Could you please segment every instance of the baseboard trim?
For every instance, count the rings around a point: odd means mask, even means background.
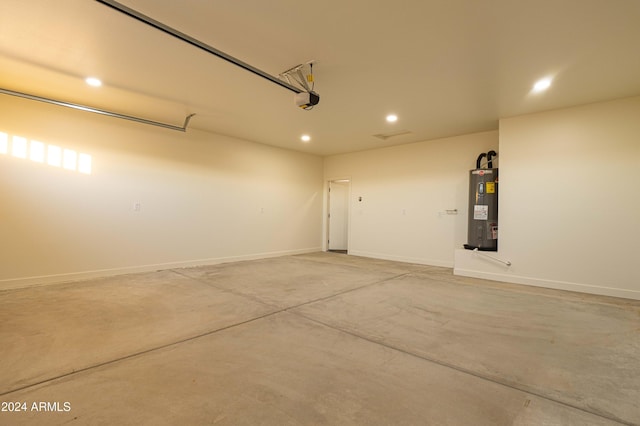
[[[37,276],[14,278],[0,280],[0,290],[7,290],[46,285],[97,278],[127,274],[149,272],[171,269],[213,265],[217,264],[270,258],[309,253],[321,251],[322,247],[259,253],[244,255],[171,262],[154,264],[142,265],[96,270]]]
[[[387,260],[431,266],[437,266],[451,268],[453,267],[453,262],[429,259],[415,258],[368,252],[353,250],[349,250],[348,254],[352,255],[365,257],[384,260]]]
[[[552,280],[522,276],[473,270],[458,268],[454,268],[454,275],[486,279],[496,281],[527,285],[546,288],[607,296],[617,297],[629,299],[640,300],[640,291],[608,287],[597,286],[586,284]]]

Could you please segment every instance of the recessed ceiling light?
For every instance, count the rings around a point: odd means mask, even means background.
[[[89,85],[95,87],[100,87],[102,84],[101,80],[95,77],[89,77],[85,79],[85,82]]]
[[[533,87],[533,92],[538,93],[546,90],[550,87],[552,80],[551,78],[545,78],[536,82]]]
[[[309,135],[302,135],[301,138],[302,141],[305,142],[310,142],[311,138]]]
[[[397,121],[398,119],[398,117],[394,114],[390,114],[386,116],[386,121],[392,123]]]

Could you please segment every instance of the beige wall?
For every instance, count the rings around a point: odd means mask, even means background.
[[[640,199],[636,196],[640,172],[640,97],[632,98],[500,120],[499,147],[496,131],[321,158],[189,129],[186,134],[10,97],[0,97],[0,131],[93,155],[91,176],[14,157],[11,153],[0,154],[0,289],[101,275],[221,262],[319,250],[327,237],[322,221],[326,208],[326,181],[350,177],[349,250],[351,254],[436,265],[455,266],[455,273],[520,283],[640,299],[640,274],[635,266],[640,238]],[[466,242],[468,174],[478,154],[493,149],[499,151],[500,181],[500,236],[497,257],[513,262],[509,267],[459,248]],[[458,215],[446,215],[449,209],[458,209]]]
[[[466,243],[467,223],[468,171],[474,167],[478,154],[498,148],[498,131],[467,135],[335,156],[325,157],[325,181],[342,178],[351,178],[349,254],[449,267],[453,266],[454,249]],[[458,215],[447,215],[446,210],[458,209]]]
[[[9,153],[0,155],[0,288],[4,288],[100,275],[255,258],[320,249],[322,222],[322,158],[193,130],[182,133],[2,95],[0,99],[0,132],[16,135],[92,155],[92,175],[86,175],[14,157]]]
[[[640,97],[613,101],[500,120],[500,215],[499,256],[513,263],[509,268],[492,261],[471,258],[468,253],[456,252],[456,272],[461,274],[549,287],[640,299],[640,273],[638,268],[640,232]]]

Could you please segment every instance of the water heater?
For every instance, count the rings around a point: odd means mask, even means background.
[[[470,170],[469,175],[469,203],[468,226],[468,243],[463,246],[471,250],[476,249],[484,251],[497,251],[498,243],[498,168],[492,168],[492,158],[498,154],[494,151],[480,154],[476,163],[476,169]],[[486,157],[487,159],[487,168],[481,168],[481,162]]]

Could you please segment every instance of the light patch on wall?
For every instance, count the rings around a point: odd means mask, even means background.
[[[62,163],[62,151],[60,147],[53,145],[48,145],[47,150],[47,164],[56,167],[60,167]]]
[[[23,137],[17,136],[13,136],[12,141],[12,156],[19,158],[27,158],[27,139]]]
[[[29,159],[34,162],[45,164],[55,167],[61,167],[66,170],[72,171],[76,171],[83,174],[91,174],[92,170],[92,156],[88,154],[79,152],[75,150],[64,148],[34,140],[29,140],[24,137],[15,135],[11,136],[4,132],[0,132],[0,154],[10,154],[14,157],[24,159]]]
[[[78,159],[78,172],[85,174],[91,174],[91,165],[92,159],[91,155],[80,153]]]
[[[68,149],[64,149],[63,154],[63,168],[67,170],[76,170],[77,166],[77,155],[76,151]]]
[[[38,141],[34,141],[32,140],[30,144],[30,159],[36,162],[43,163],[45,158],[45,147],[43,143]]]

